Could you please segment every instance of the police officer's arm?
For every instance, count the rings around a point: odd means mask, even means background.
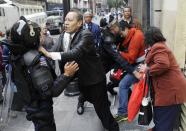
[[[78,69],[79,69],[78,64],[73,61],[74,62],[68,63],[66,63],[64,67],[64,74],[60,75],[54,82],[52,90],[52,96],[55,97],[59,96],[67,86],[70,81],[71,81],[72,77]]]
[[[128,63],[120,54],[117,49],[115,45],[114,47],[114,42],[110,36],[106,36],[104,39],[103,48],[105,49],[108,54],[110,54],[110,55],[115,62],[116,62],[124,69],[129,73],[133,73],[133,72],[135,68]]]

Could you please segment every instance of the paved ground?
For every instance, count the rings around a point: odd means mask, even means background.
[[[102,126],[100,121],[97,116],[91,104],[90,103],[86,103],[85,113],[83,115],[79,116],[76,112],[77,96],[73,97],[69,97],[62,94],[61,96],[55,99],[54,100],[54,111],[57,128],[57,131],[85,131],[83,130],[90,131],[105,131]],[[11,118],[9,121],[8,125],[2,130],[0,131],[34,131],[32,123],[26,120],[25,117],[25,113],[19,113],[17,118]],[[138,126],[137,127],[136,120],[135,122],[130,124],[126,122],[127,123],[121,123],[120,126],[120,131],[145,131],[146,129],[142,127]],[[112,113],[116,113],[116,108],[117,102],[113,102],[118,100],[116,99],[115,98],[110,96],[111,97],[109,97],[112,102],[111,110],[112,108]]]

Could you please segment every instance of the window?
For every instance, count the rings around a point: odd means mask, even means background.
[[[29,8],[25,9],[25,14],[28,15],[29,14],[28,9]]]
[[[0,16],[3,16],[3,13],[1,7],[0,10]]]
[[[59,10],[55,10],[53,11],[49,11],[45,12],[47,13],[47,16],[62,16],[63,15],[63,11]]]
[[[0,16],[5,16],[5,13],[3,8],[0,8]]]
[[[32,14],[32,10],[33,9],[29,8],[29,14]]]
[[[24,12],[24,8],[21,8],[21,15],[25,15]]]

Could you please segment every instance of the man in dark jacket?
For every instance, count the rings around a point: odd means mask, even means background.
[[[128,23],[130,27],[130,28],[134,28],[142,30],[142,26],[138,18],[137,17],[133,17],[132,14],[132,8],[130,6],[126,6],[125,8],[124,6],[123,13],[123,17],[119,22],[119,23],[121,26],[126,23]]]
[[[90,12],[88,11],[83,14],[84,20],[83,28],[86,29],[87,29],[92,33],[96,49],[98,52],[99,48],[100,39],[101,31],[99,25],[95,24],[97,23],[92,22],[93,14]],[[84,103],[86,100],[83,94],[83,92],[82,94],[80,90],[80,94],[78,99],[77,112],[80,116],[81,115],[84,113]]]
[[[123,18],[120,22],[120,24],[124,22],[127,22],[132,28],[133,26],[133,21],[132,12],[132,8],[130,6],[126,6],[125,8],[124,6],[123,13]]]
[[[67,15],[65,19],[65,31],[64,33],[60,35],[60,39],[61,43],[60,52],[46,52],[43,47],[39,49],[49,57],[53,59],[61,59],[62,62],[65,62],[74,60],[78,63],[79,67],[79,70],[77,74],[78,77],[80,90],[83,94],[86,100],[90,102],[94,105],[95,110],[102,123],[104,127],[110,131],[119,131],[119,127],[117,123],[114,119],[110,111],[109,104],[106,87],[106,79],[103,67],[102,66],[101,61],[99,57],[96,52],[96,50],[94,44],[93,36],[89,30],[84,30],[82,29],[83,17],[78,11],[72,10],[67,14]],[[72,40],[66,40],[71,42],[68,43],[64,43],[65,39],[66,39],[68,35],[72,36]],[[67,51],[63,50],[62,50],[64,46],[66,47]],[[62,37],[65,35],[66,37]]]

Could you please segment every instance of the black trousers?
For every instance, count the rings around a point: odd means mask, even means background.
[[[98,116],[101,121],[103,126],[110,131],[119,131],[119,127],[118,124],[113,117],[110,111],[110,106],[107,94],[106,83],[106,81],[103,81],[99,83],[94,85],[86,86],[80,86],[80,92],[83,94],[84,98],[82,99],[86,100],[93,104],[96,112]],[[83,100],[82,101],[80,96],[79,100],[82,102],[83,102]]]
[[[153,109],[154,113],[154,120],[155,126],[153,130],[154,131],[173,131],[173,129],[176,123],[177,117],[179,117],[180,113],[179,115],[180,111],[180,105],[178,104],[179,105],[163,106],[155,107],[153,108],[154,110]]]
[[[55,122],[47,124],[41,124],[41,122],[37,122],[39,121],[35,122],[32,123],[34,123],[35,131],[56,131],[56,127]]]
[[[33,103],[29,106],[27,106],[26,110],[27,114],[26,116],[27,120],[32,121],[34,125],[35,129],[35,131],[56,131],[56,127],[54,118],[53,109],[53,105],[52,98],[48,98],[50,99],[44,100],[33,101]],[[36,105],[38,106],[33,106]]]

